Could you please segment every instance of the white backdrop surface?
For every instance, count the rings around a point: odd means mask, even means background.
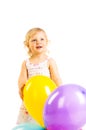
[[[51,55],[56,59],[58,67],[63,83],[74,83],[79,84],[84,87],[86,88],[86,33],[86,4],[85,0],[71,0],[73,1],[65,0],[50,0],[17,0],[11,1],[13,0],[2,0],[4,1],[0,1],[0,80],[0,107],[0,121],[1,121],[0,125],[0,129],[2,128],[3,130],[8,129],[6,130],[11,130],[11,128],[15,126],[16,121],[18,112],[21,102],[20,97],[19,99],[17,84],[18,77],[20,70],[21,64],[24,58],[26,58],[26,53],[23,47],[23,43],[25,35],[28,30],[33,27],[39,27],[43,28],[46,32],[48,36],[49,40],[51,40],[50,47]]]

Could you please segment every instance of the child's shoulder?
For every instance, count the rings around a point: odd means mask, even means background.
[[[50,57],[48,59],[49,63],[53,64],[54,63],[56,62],[54,58]]]
[[[26,69],[26,61],[24,59],[21,63],[21,67],[22,71]]]
[[[21,64],[22,64],[23,67],[26,63],[26,60],[23,60]]]
[[[27,58],[23,60],[22,63],[22,67],[26,67],[29,61],[29,59]]]
[[[50,57],[48,61],[48,64],[50,68],[56,68],[57,67],[57,63],[55,59],[51,57]]]
[[[23,61],[27,69],[27,65],[28,67],[30,63],[30,60],[31,59],[27,58]]]

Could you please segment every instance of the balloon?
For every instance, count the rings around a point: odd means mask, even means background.
[[[24,88],[24,103],[27,110],[32,117],[42,126],[44,126],[43,115],[43,111],[45,102],[47,98],[50,94],[51,92],[57,88],[56,84],[49,78],[46,76],[34,76],[30,78],[27,82]]]
[[[24,123],[19,125],[18,125],[11,130],[46,130],[44,128],[40,126],[35,124]]]
[[[63,85],[53,91],[50,95],[46,101],[44,108],[43,115],[44,122],[45,126],[48,130],[80,130],[81,127],[85,125],[86,121],[86,89],[80,86],[81,85],[71,84],[66,84],[68,85]]]

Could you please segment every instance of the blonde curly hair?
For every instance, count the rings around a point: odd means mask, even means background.
[[[26,34],[25,38],[24,45],[27,49],[29,55],[31,56],[31,50],[29,48],[29,41],[33,35],[34,35],[38,32],[43,32],[44,33],[46,38],[46,42],[48,43],[48,39],[46,33],[43,29],[39,28],[33,28],[29,30]]]

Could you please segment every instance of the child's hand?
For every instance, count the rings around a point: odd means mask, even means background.
[[[23,91],[24,87],[23,86],[20,90],[19,88],[19,94],[21,99],[23,100]]]

